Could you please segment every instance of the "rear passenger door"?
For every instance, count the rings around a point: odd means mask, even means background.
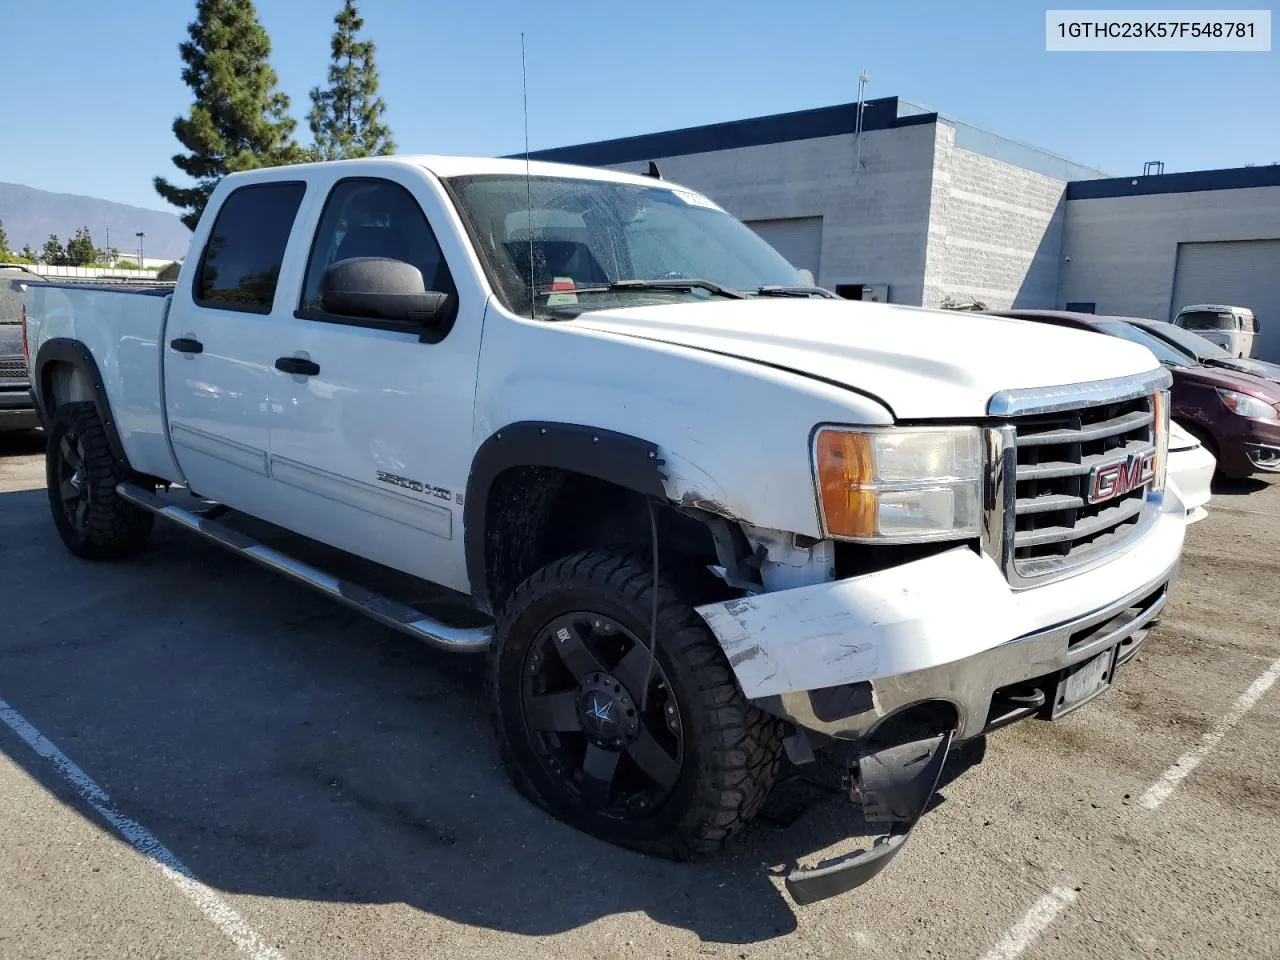
[[[192,253],[199,257],[193,283],[176,288],[165,335],[164,375],[170,435],[176,458],[188,485],[198,493],[257,516],[270,517],[269,444],[269,411],[276,377],[273,326],[293,308],[279,286],[286,250],[306,188],[300,181],[257,182],[233,189],[216,209],[216,216],[202,246],[198,235]]]

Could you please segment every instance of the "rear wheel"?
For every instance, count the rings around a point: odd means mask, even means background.
[[[747,703],[716,640],[696,612],[663,583],[657,586],[657,655],[651,664],[648,642],[654,590],[651,568],[620,551],[598,550],[576,554],[542,569],[518,588],[500,617],[490,664],[491,691],[500,747],[518,788],[535,803],[571,825],[622,846],[679,859],[717,850],[756,814],[773,781],[781,755],[781,724]]]
[[[127,478],[127,473],[112,454],[105,430],[94,404],[87,402],[65,403],[56,409],[46,442],[46,485],[55,527],[67,548],[77,556],[90,559],[110,559],[132,556],[146,546],[153,523],[153,515],[126,502],[116,494],[116,485]]]

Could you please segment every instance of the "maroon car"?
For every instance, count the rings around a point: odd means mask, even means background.
[[[1197,438],[1216,457],[1220,475],[1239,479],[1260,471],[1280,473],[1280,384],[1241,372],[1201,365],[1191,356],[1128,322],[1128,318],[1103,316],[1051,310],[1016,310],[987,311],[994,315],[1078,328],[1126,339],[1147,347],[1173,375],[1171,416]]]

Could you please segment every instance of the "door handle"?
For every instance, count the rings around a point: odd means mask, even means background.
[[[307,376],[319,375],[320,369],[319,365],[307,359],[290,356],[277,358],[274,365],[276,369],[284,373]]]
[[[198,354],[203,352],[203,344],[199,341],[195,339],[186,337],[172,339],[169,344],[170,348],[178,352],[189,354]]]

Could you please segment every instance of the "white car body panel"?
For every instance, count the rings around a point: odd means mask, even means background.
[[[593,311],[572,322],[574,326],[696,348],[795,370],[857,390],[885,403],[896,418],[905,420],[986,416],[988,400],[1000,390],[1076,383],[1142,373],[1156,368],[1153,356],[1140,345],[1119,341],[1102,352],[1088,332],[1005,318],[845,300],[812,301],[777,298],[742,302],[686,303],[658,310],[642,308]]]
[[[1217,467],[1216,459],[1196,438],[1175,422],[1170,424],[1168,483],[1176,488],[1187,512],[1186,522],[1190,524],[1203,519],[1207,514],[1205,507],[1211,497],[1211,483]]]
[[[169,479],[181,479],[168,442],[162,387],[162,347],[171,296],[142,296],[100,287],[71,288],[32,283],[27,289],[28,337],[34,359],[38,346],[55,337],[83,342],[96,360],[127,457],[138,471]],[[90,399],[88,394],[76,398]]]

